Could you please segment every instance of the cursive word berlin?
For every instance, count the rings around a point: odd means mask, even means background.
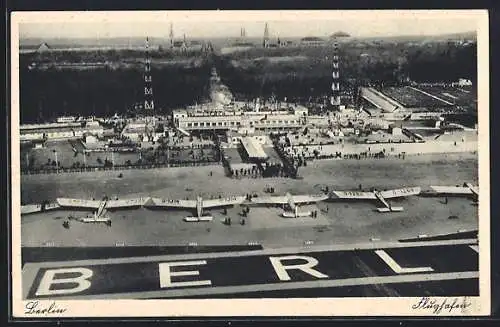
[[[51,303],[50,306],[46,307],[41,307],[39,301],[31,301],[26,303],[25,308],[25,314],[35,314],[40,315],[57,314],[61,314],[65,312],[67,310],[64,308],[58,308],[54,302]]]
[[[427,297],[422,297],[417,304],[412,305],[412,309],[416,309],[427,310],[432,311],[433,314],[440,314],[444,312],[452,313],[453,310],[464,310],[473,304],[464,297],[460,302],[459,298],[447,298],[438,300]]]

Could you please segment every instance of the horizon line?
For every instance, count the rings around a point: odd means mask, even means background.
[[[377,35],[351,35],[347,32],[343,31],[338,31],[334,32],[330,35],[325,36],[311,35],[301,35],[281,36],[283,35],[270,36],[270,38],[276,38],[280,37],[287,38],[321,37],[327,38],[338,32],[344,32],[350,35],[346,37],[338,37],[341,38],[383,38],[406,37],[431,37],[466,34],[472,34],[477,35],[477,31],[473,30],[468,31],[433,34],[411,34]],[[129,36],[104,36],[100,37],[92,36],[78,36],[74,37],[66,36],[31,36],[19,37],[19,40],[38,39],[69,39],[78,40],[101,39],[137,38],[162,39],[169,39],[169,35],[161,36],[148,36],[133,35]],[[237,35],[215,36],[196,36],[190,37],[186,34],[186,39],[199,39],[222,38],[234,38],[238,39],[251,38],[263,38],[263,36],[248,36],[242,37]],[[184,36],[178,36],[173,39],[182,39]]]

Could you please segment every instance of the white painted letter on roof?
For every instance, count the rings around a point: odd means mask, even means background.
[[[46,270],[41,280],[36,292],[36,296],[61,295],[78,293],[86,290],[91,287],[91,283],[88,279],[93,276],[93,271],[87,268],[75,267],[77,268],[67,268]],[[55,276],[58,274],[77,274],[80,276],[61,278],[56,279]],[[54,285],[65,285],[77,285],[74,287],[70,288],[50,289]]]
[[[294,270],[292,269],[300,270],[308,274],[317,278],[328,278],[328,276],[318,271],[313,269],[319,262],[314,258],[306,256],[302,256],[290,255],[292,256],[273,257],[269,257],[269,258],[278,277],[282,281],[287,281],[292,280],[287,271],[288,270]],[[287,260],[302,260],[306,261],[305,263],[290,265],[285,265],[281,262]]]
[[[414,273],[430,272],[434,271],[434,269],[430,267],[419,267],[407,268],[401,267],[388,253],[383,250],[378,250],[374,252],[397,274]]]
[[[206,260],[201,260],[197,261],[175,262],[159,263],[160,288],[175,287],[180,287],[203,286],[207,286],[211,285],[211,280],[199,280],[176,282],[172,282],[172,277],[177,276],[198,276],[200,272],[196,270],[182,271],[171,271],[171,267],[193,266],[196,265],[206,265]]]

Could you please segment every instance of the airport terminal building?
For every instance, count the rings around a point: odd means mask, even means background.
[[[236,130],[242,128],[250,128],[259,131],[265,132],[295,130],[305,126],[308,113],[308,108],[296,105],[286,110],[267,110],[269,109],[248,111],[240,110],[203,110],[199,111],[183,110],[175,110],[172,115],[174,123],[176,127],[187,131],[220,130]]]

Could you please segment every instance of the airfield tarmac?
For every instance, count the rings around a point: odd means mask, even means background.
[[[307,241],[315,245],[366,243],[372,238],[389,241],[415,237],[420,234],[437,235],[478,228],[478,210],[469,199],[449,198],[446,205],[441,198],[412,197],[391,202],[404,207],[404,212],[381,214],[374,211],[378,204],[374,202],[323,202],[318,204],[318,218],[285,219],[278,215],[283,211],[278,208],[252,208],[244,225],[239,224],[241,208],[237,207],[227,210],[233,222],[230,226],[221,223],[225,216],[221,209],[208,211],[215,219],[206,223],[188,223],[183,221],[184,216],[193,214],[186,211],[169,211],[141,209],[116,211],[108,213],[113,222],[111,228],[101,224],[83,224],[72,221],[70,229],[64,229],[61,222],[73,211],[57,211],[23,216],[21,222],[22,246],[94,246],[185,245],[192,242],[201,245],[221,245],[259,243],[266,247],[302,246]],[[274,186],[276,195],[289,192],[293,194],[318,193],[323,188],[348,190],[357,189],[359,184],[364,188],[376,187],[381,189],[408,186],[455,185],[468,181],[474,184],[478,183],[477,154],[448,154],[444,155],[425,155],[408,157],[404,160],[393,159],[379,160],[325,160],[309,162],[307,167],[301,167],[298,174],[303,178],[297,180],[281,178],[265,179],[230,179],[225,177],[222,166],[121,171],[124,178],[118,178],[119,171],[40,175],[22,175],[21,180],[22,203],[35,203],[60,197],[99,198],[105,195],[122,198],[145,196],[155,196],[167,198],[194,198],[195,194],[206,197],[223,195],[256,193],[262,196],[267,186]],[[459,219],[448,219],[454,215]]]

